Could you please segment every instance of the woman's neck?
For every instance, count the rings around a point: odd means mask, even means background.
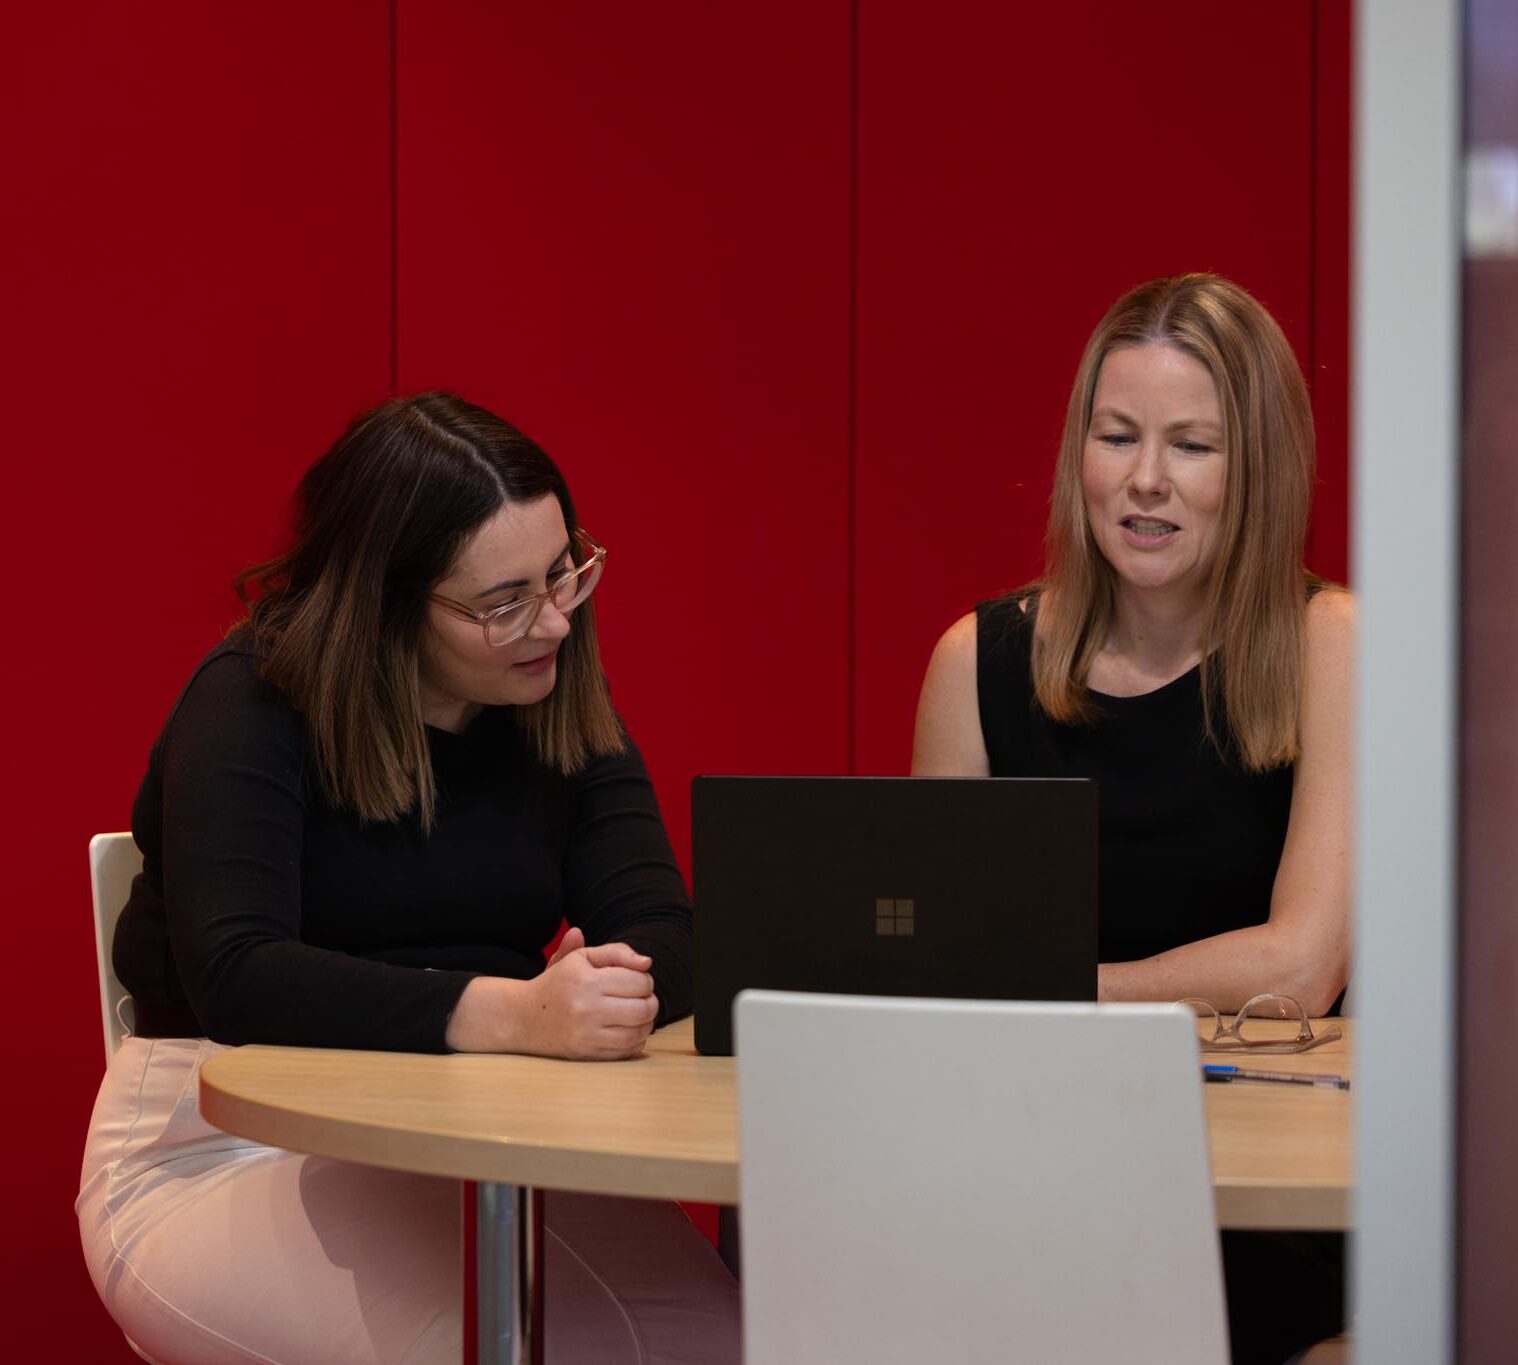
[[[483,709],[480,704],[432,690],[424,683],[420,688],[420,709],[423,722],[426,726],[456,734],[463,733]]]
[[[1199,595],[1181,600],[1170,594],[1158,597],[1119,588],[1113,621],[1087,684],[1101,692],[1115,689],[1099,685],[1103,676],[1121,692],[1146,690],[1167,683],[1192,669],[1207,651],[1205,604]]]

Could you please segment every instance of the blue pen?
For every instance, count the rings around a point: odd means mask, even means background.
[[[1241,1068],[1233,1065],[1204,1064],[1202,1068],[1205,1082],[1223,1083],[1237,1081],[1273,1082],[1346,1090],[1350,1089],[1350,1079],[1337,1075],[1317,1075]]]

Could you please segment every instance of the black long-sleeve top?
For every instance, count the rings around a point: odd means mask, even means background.
[[[145,862],[116,928],[112,963],[133,1000],[138,1032],[145,1036],[207,1036],[225,1043],[255,1042],[387,1050],[444,1051],[448,1020],[467,982],[479,973],[528,979],[543,969],[542,949],[564,917],[591,943],[623,941],[651,957],[662,1023],[689,1012],[692,986],[691,909],[642,760],[630,742],[625,754],[597,759],[571,778],[539,761],[508,708],[486,708],[462,734],[427,729],[439,797],[434,828],[425,834],[416,815],[395,823],[365,823],[324,798],[302,717],[265,681],[246,641],[234,636],[207,655],[187,685],[154,746],[133,809],[133,832]]]

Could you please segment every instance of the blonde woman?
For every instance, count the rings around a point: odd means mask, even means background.
[[[1264,991],[1295,996],[1313,1016],[1329,1012],[1346,984],[1350,952],[1350,725],[1353,610],[1351,597],[1304,572],[1303,553],[1314,475],[1314,440],[1308,394],[1292,351],[1271,315],[1240,286],[1201,273],[1151,281],[1122,296],[1093,331],[1076,374],[1058,456],[1042,578],[958,620],[937,644],[921,691],[912,771],[923,775],[1080,776],[1100,783],[1099,997],[1104,1000],[1208,999],[1225,1011]],[[1282,1358],[1284,1348],[1236,1337],[1236,1360]]]
[[[491,413],[444,393],[394,400],[361,417],[302,480],[290,551],[242,576],[248,618],[194,670],[154,746],[132,815],[144,866],[117,927],[113,961],[134,1002],[137,1028],[110,1064],[90,1124],[77,1207],[87,1263],[106,1307],[145,1356],[162,1365],[444,1365],[462,1352],[458,1190],[456,1183],[300,1155],[221,1134],[198,1116],[196,1073],[217,1046],[253,1042],[365,1049],[518,1052],[610,1062],[637,1054],[654,1026],[690,1011],[691,910],[642,761],[612,708],[597,651],[591,597],[607,556],[579,523],[562,474],[537,444]],[[545,1201],[549,1362],[737,1361],[737,1290],[731,1276],[675,1205],[553,1194]],[[552,961],[541,952],[564,916],[572,925]]]

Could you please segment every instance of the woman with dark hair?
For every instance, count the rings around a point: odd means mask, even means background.
[[[1350,742],[1352,598],[1303,571],[1303,554],[1313,481],[1314,439],[1309,398],[1291,348],[1269,313],[1240,286],[1205,273],[1150,281],[1120,298],[1091,335],[1076,375],[1058,456],[1042,578],[958,620],[937,645],[922,689],[912,765],[915,774],[1091,777],[1100,783],[1098,996],[1104,1000],[1170,1000],[1197,996],[1231,1012],[1262,992],[1293,997],[1313,1016],[1330,1011],[1346,985],[1350,947]],[[1314,1282],[1336,1284],[1337,1243],[1299,1243],[1305,1255],[1274,1262],[1258,1241],[1234,1239],[1230,1260],[1255,1257],[1283,1312],[1248,1318],[1232,1291],[1247,1277],[1229,1266],[1236,1361],[1282,1359],[1294,1336],[1332,1335],[1339,1303],[1293,1317],[1282,1283],[1301,1269],[1304,1302]]]
[[[302,480],[291,549],[238,580],[248,617],[197,667],[154,746],[132,815],[144,866],[118,924],[112,960],[133,1001],[137,1029],[110,1064],[93,1116],[77,1202],[87,1260],[104,1303],[142,1353],[164,1365],[216,1362],[455,1362],[461,1350],[458,1192],[453,1182],[347,1165],[235,1139],[204,1124],[195,1107],[199,1064],[220,1046],[247,1042],[414,1051],[501,1051],[608,1060],[636,1055],[651,1030],[691,1008],[691,910],[644,767],[613,710],[600,666],[590,599],[607,557],[578,522],[564,479],[541,448],[491,413],[444,393],[391,401],[361,417]],[[737,1360],[737,1289],[709,1246],[673,1205],[553,1194],[546,1199],[550,1360]],[[542,951],[563,919],[571,926],[546,968]]]

